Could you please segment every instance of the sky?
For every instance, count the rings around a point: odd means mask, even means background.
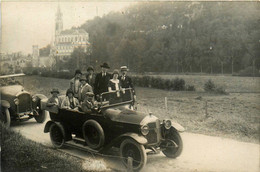
[[[126,7],[134,3],[129,1],[121,2],[122,1],[116,2],[97,2],[91,1],[93,2],[1,2],[1,23],[2,21],[1,30],[2,28],[1,52],[8,53],[17,52],[21,51],[25,54],[32,53],[32,45],[37,45],[41,48],[49,44],[54,39],[54,35],[55,15],[56,14],[58,5],[60,5],[61,11],[63,14],[63,29],[69,29],[73,26],[79,26],[88,20],[92,19],[97,15],[101,17],[106,14],[113,11],[122,11]]]

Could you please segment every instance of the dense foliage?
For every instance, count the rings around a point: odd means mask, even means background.
[[[81,27],[89,33],[92,47],[92,51],[87,63],[96,66],[105,61],[109,62],[113,68],[117,68],[121,65],[128,65],[132,71],[141,72],[187,72],[220,73],[232,73],[237,72],[251,66],[257,71],[260,69],[260,30],[259,26],[260,19],[258,2],[142,2],[130,7],[123,12],[116,12],[106,15],[101,18],[97,17],[84,23]]]

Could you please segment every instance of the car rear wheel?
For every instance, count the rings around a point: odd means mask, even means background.
[[[165,150],[161,151],[165,154],[164,155],[170,158],[174,158],[178,157],[181,153],[183,149],[183,144],[182,139],[180,135],[177,131],[172,129],[172,131],[168,134],[170,135],[166,136],[166,140],[161,144],[161,147]]]
[[[1,111],[0,118],[3,123],[6,127],[10,127],[11,120],[10,115],[9,109],[4,107],[1,107]]]
[[[46,119],[47,115],[47,111],[38,109],[36,110],[34,110],[33,115],[34,113],[34,117],[38,124],[39,123],[43,123]]]
[[[122,159],[123,164],[126,166],[128,165],[128,157],[130,157],[133,159],[132,166],[133,171],[140,171],[145,165],[147,161],[147,154],[146,154],[144,146],[136,142],[135,140],[131,139],[126,139],[121,143],[120,148],[120,155]]]
[[[57,124],[52,124],[50,127],[50,138],[52,143],[55,148],[60,148],[64,147],[65,139],[64,128],[63,130],[62,126],[58,126]]]
[[[93,120],[87,120],[83,125],[83,136],[85,140],[85,141],[90,148],[94,149],[98,149],[102,147],[104,143],[105,139],[105,137],[103,129],[99,123],[97,121]]]

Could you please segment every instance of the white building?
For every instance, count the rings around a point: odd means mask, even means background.
[[[51,52],[53,55],[54,56],[59,57],[59,59],[63,60],[69,57],[73,51],[75,49],[73,48],[82,47],[86,53],[90,45],[89,42],[89,35],[85,30],[81,29],[75,29],[63,30],[63,25],[62,14],[59,6],[56,14],[55,27],[55,38]]]

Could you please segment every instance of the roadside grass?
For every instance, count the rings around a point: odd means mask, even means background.
[[[61,172],[65,172],[86,171],[82,167],[82,160],[68,155],[42,145],[33,141],[29,140],[25,138],[20,134],[13,131],[7,128],[1,123],[1,167],[3,172],[30,172],[30,171],[34,172],[38,171],[41,172],[50,171]]]
[[[260,94],[238,93],[232,93],[228,95],[217,95],[213,93],[193,92],[175,92],[156,89],[142,88],[138,88],[136,92],[139,105],[137,106],[139,111],[150,112],[161,119],[171,119],[175,120],[185,127],[186,131],[196,133],[230,138],[243,141],[259,143],[260,121],[260,105],[259,107]],[[167,111],[165,105],[165,97],[167,97]],[[205,106],[207,101],[207,107]]]
[[[158,89],[136,87],[138,110],[148,113],[150,111],[155,115],[161,119],[168,118],[176,119],[179,123],[185,127],[187,132],[191,132],[218,136],[231,138],[244,141],[255,142],[259,143],[260,123],[260,93],[246,93],[249,92],[258,92],[259,88],[257,86],[260,78],[240,77],[228,78],[232,76],[216,76],[211,78],[216,84],[220,84],[224,80],[230,84],[226,90],[238,91],[243,93],[232,93],[225,95],[204,92],[199,90],[194,92],[186,91],[169,91]],[[24,85],[25,89],[33,93],[40,93],[50,97],[50,92],[53,87],[58,88],[61,94],[65,94],[66,90],[69,86],[69,80],[34,76],[26,76],[24,80]],[[209,76],[205,76],[205,82],[202,80],[196,81],[196,77],[192,78],[194,76],[186,76],[191,78],[194,81],[201,83],[201,89],[203,90],[204,83],[209,79]],[[165,109],[165,96],[167,99],[168,110]],[[188,84],[191,81],[183,77]],[[208,116],[206,113],[206,101]],[[247,83],[253,80],[253,83]],[[174,78],[176,76],[170,76]]]

